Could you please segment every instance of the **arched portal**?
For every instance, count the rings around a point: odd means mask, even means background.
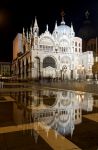
[[[56,76],[56,63],[55,59],[50,56],[46,57],[45,57],[43,61],[43,75],[44,77],[48,77],[55,78]]]
[[[54,58],[53,58],[49,56],[50,57],[45,57],[43,61],[43,68],[49,67],[49,66],[53,68],[56,68],[56,64]]]

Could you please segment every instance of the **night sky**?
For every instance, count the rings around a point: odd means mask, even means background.
[[[57,20],[58,24],[59,24],[61,20],[61,16],[60,14],[62,9],[64,10],[65,14],[64,18],[67,25],[70,25],[72,21],[76,34],[77,34],[79,29],[82,25],[82,24],[85,19],[85,12],[88,10],[90,14],[89,17],[89,18],[96,28],[98,27],[98,0],[58,0],[58,3],[57,1],[49,0],[43,1],[41,0],[40,3],[36,0],[35,1],[35,5],[34,2],[33,4],[34,0],[30,1],[28,0],[25,2],[26,1],[16,0],[4,0],[1,2],[0,0],[0,52],[1,50],[0,57],[0,61],[11,61],[12,57],[12,42],[14,38],[18,32],[22,32],[22,28],[25,27],[25,28],[29,28],[32,23],[33,20],[34,22],[34,17],[37,16],[38,23],[40,31],[40,33],[45,31],[46,25],[47,23],[49,26],[49,30],[52,32],[54,28],[55,21]],[[96,32],[97,34],[98,32],[98,31]],[[21,5],[20,3],[21,1]]]

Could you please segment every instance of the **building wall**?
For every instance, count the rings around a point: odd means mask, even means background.
[[[17,58],[17,54],[21,52],[23,52],[22,39],[22,34],[18,33],[15,38],[13,42],[13,60]]]

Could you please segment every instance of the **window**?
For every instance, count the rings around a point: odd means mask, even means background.
[[[77,42],[75,42],[75,46],[77,46]]]

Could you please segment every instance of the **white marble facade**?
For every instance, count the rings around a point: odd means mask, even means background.
[[[94,62],[93,57],[93,52],[91,51],[82,52],[82,39],[78,37],[75,36],[75,34],[72,23],[71,22],[71,27],[67,25],[66,24],[63,17],[59,26],[56,21],[54,29],[52,33],[49,32],[48,26],[47,24],[45,32],[39,35],[39,29],[36,17],[35,20],[34,25],[30,27],[30,31],[25,33],[24,29],[23,28],[22,38],[21,42],[22,42],[23,47],[21,50],[22,54],[18,57],[18,61],[20,65],[20,75],[21,79],[24,78],[40,78],[38,77],[44,78],[49,77],[55,79],[63,79],[61,80],[70,79],[80,79],[78,78],[84,79],[87,77],[91,77],[92,75],[92,66]],[[13,71],[14,73],[15,64],[17,69],[17,59],[13,61]]]

